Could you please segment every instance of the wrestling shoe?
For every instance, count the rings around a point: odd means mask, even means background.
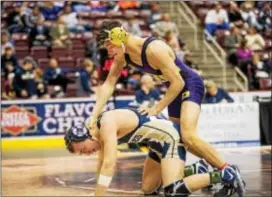
[[[239,169],[236,165],[228,165],[230,166],[226,166],[221,172],[221,178],[223,182],[224,186],[224,187],[214,194],[214,196],[229,196],[233,194],[233,192],[238,192],[236,193],[240,196],[238,197],[243,197],[245,193],[245,183],[243,179],[241,177]]]
[[[224,185],[219,191],[214,193],[213,197],[229,197],[236,193],[235,189],[232,185],[228,184],[224,184]]]

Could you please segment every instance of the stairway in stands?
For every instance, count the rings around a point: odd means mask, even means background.
[[[197,50],[194,46],[194,31],[192,28],[182,15],[178,12],[177,8],[180,6],[180,2],[174,1],[172,5],[172,10],[170,3],[166,2],[161,2],[160,4],[162,13],[168,12],[171,16],[173,22],[177,24],[180,34],[180,39],[186,43],[187,47],[192,53],[191,58],[192,61],[199,66],[202,71],[202,76],[206,79],[210,79],[216,82],[219,87],[223,87],[224,84],[223,79],[223,71],[222,67],[215,57],[212,53],[205,49],[204,42],[204,29],[198,24],[198,34],[197,32],[198,37],[197,42],[198,46]],[[236,91],[240,89],[234,81],[234,69],[228,65],[226,68],[226,89],[229,91]],[[204,61],[204,54],[206,50],[207,56],[206,61]]]

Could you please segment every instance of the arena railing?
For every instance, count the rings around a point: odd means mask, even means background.
[[[177,10],[179,14],[183,16],[183,17],[193,30],[194,34],[194,45],[195,49],[199,49],[198,40],[198,31],[197,22],[197,18],[189,8],[186,4],[187,3],[182,2],[178,2],[178,5]],[[170,7],[171,13],[174,13],[174,3],[172,0],[170,3],[171,6]],[[178,21],[179,25],[181,23],[180,18],[181,17],[178,17]]]
[[[204,48],[203,59],[204,62],[207,62],[207,53],[208,55],[207,49],[210,53],[214,54],[213,55],[222,67],[222,71],[223,87],[226,88],[227,86],[227,75],[226,77],[227,71],[226,72],[227,63],[226,58],[227,56],[225,51],[224,50],[210,34],[205,30],[205,33],[203,39]],[[179,12],[189,24],[193,27],[195,36],[194,39],[195,39],[195,43],[198,43],[198,37],[197,39],[198,33],[198,27],[199,21],[197,17],[185,2],[181,1],[179,3],[181,7],[179,7]],[[247,91],[248,89],[248,81],[246,76],[241,71],[239,68],[235,68],[237,69],[234,69],[234,81],[238,88],[243,91]],[[211,39],[212,37],[211,42],[207,42],[205,36],[205,35],[209,36]],[[242,83],[237,79],[239,78],[243,81]],[[194,45],[198,48],[198,44]],[[169,8],[173,7],[173,2],[171,7]],[[180,10],[182,6],[183,10]],[[184,11],[186,12],[181,12]]]
[[[242,91],[248,91],[249,87],[248,86],[248,79],[244,73],[237,67],[235,67],[234,70],[233,77],[235,82],[239,87]],[[242,82],[240,81],[242,78]]]
[[[213,55],[218,62],[222,68],[222,74],[223,84],[223,88],[227,89],[227,83],[226,68],[227,64],[226,59],[227,56],[226,53],[209,33],[205,29],[203,36],[203,43],[205,47],[204,48],[204,55],[203,53],[204,58],[204,62],[207,61],[207,50]],[[210,41],[209,43],[206,39],[206,36],[211,37]]]
[[[225,51],[218,43],[214,38],[212,38],[210,34],[205,29],[204,40],[204,44],[210,51],[210,52],[214,54],[214,56],[218,61],[222,67],[223,69],[223,85],[225,89],[227,84],[226,76],[226,72],[228,64],[227,61],[227,55]],[[248,91],[248,80],[245,74],[237,67],[234,68],[233,79],[235,83],[241,91]],[[207,36],[211,38],[209,43],[205,38],[205,36]],[[206,53],[204,56],[208,55],[207,54],[205,49],[204,52]],[[204,57],[204,62],[206,58],[207,57]],[[212,44],[213,46],[213,47],[211,46]],[[242,79],[242,83],[241,81]]]

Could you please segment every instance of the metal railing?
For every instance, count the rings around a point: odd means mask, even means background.
[[[182,1],[178,2],[176,3],[178,3],[178,7],[177,7],[179,15],[180,13],[192,29],[194,33],[194,47],[195,49],[199,49],[198,40],[198,26],[197,28],[198,20],[196,16],[195,16],[191,10],[187,5],[187,4]],[[181,23],[180,21],[180,17],[178,17],[178,22]],[[173,1],[171,1],[172,6],[174,5]]]
[[[203,56],[203,61],[207,63],[207,59],[208,51],[212,54],[222,68],[222,73],[223,87],[227,89],[227,55],[223,48],[219,45],[215,39],[205,30],[205,34],[204,33],[203,36],[204,51]],[[194,33],[194,45],[195,49],[199,49],[198,38],[198,25],[199,21],[197,17],[185,2],[181,1],[180,2],[170,1],[168,5],[171,13],[175,13],[177,11],[184,19],[189,25],[193,31]],[[241,69],[235,68],[234,71],[234,80],[235,84],[239,87],[239,89],[243,91],[247,91],[248,89],[248,81],[246,75],[239,70]],[[206,41],[205,35],[206,34],[206,35],[211,38],[210,42]],[[178,17],[177,21],[180,25],[181,19]],[[239,77],[242,81],[242,82],[238,79]],[[174,5],[178,4],[178,6]]]
[[[235,72],[233,74],[233,78],[235,82],[240,89],[240,90],[244,91],[248,91],[249,89],[248,84],[249,86],[248,81],[248,79],[244,73],[237,67],[235,67],[234,70]],[[239,79],[239,76],[241,80],[242,78],[242,83]]]
[[[213,55],[218,62],[222,68],[222,74],[223,84],[223,88],[227,88],[227,83],[226,68],[227,64],[226,59],[227,56],[225,51],[222,48],[215,40],[216,39],[211,38],[212,36],[205,30],[205,34],[203,34],[203,42],[205,47],[204,48],[203,58],[204,62],[207,61],[207,50],[209,50]],[[211,37],[210,42],[207,41],[205,37],[206,34],[210,39]]]

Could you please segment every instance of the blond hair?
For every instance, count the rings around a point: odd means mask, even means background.
[[[204,81],[204,82],[206,89],[215,88],[217,87],[215,82],[211,80],[208,80]]]
[[[84,59],[83,63],[84,67],[88,67],[89,66],[94,67],[94,65],[93,61],[89,60],[91,59],[85,58],[87,59]]]

